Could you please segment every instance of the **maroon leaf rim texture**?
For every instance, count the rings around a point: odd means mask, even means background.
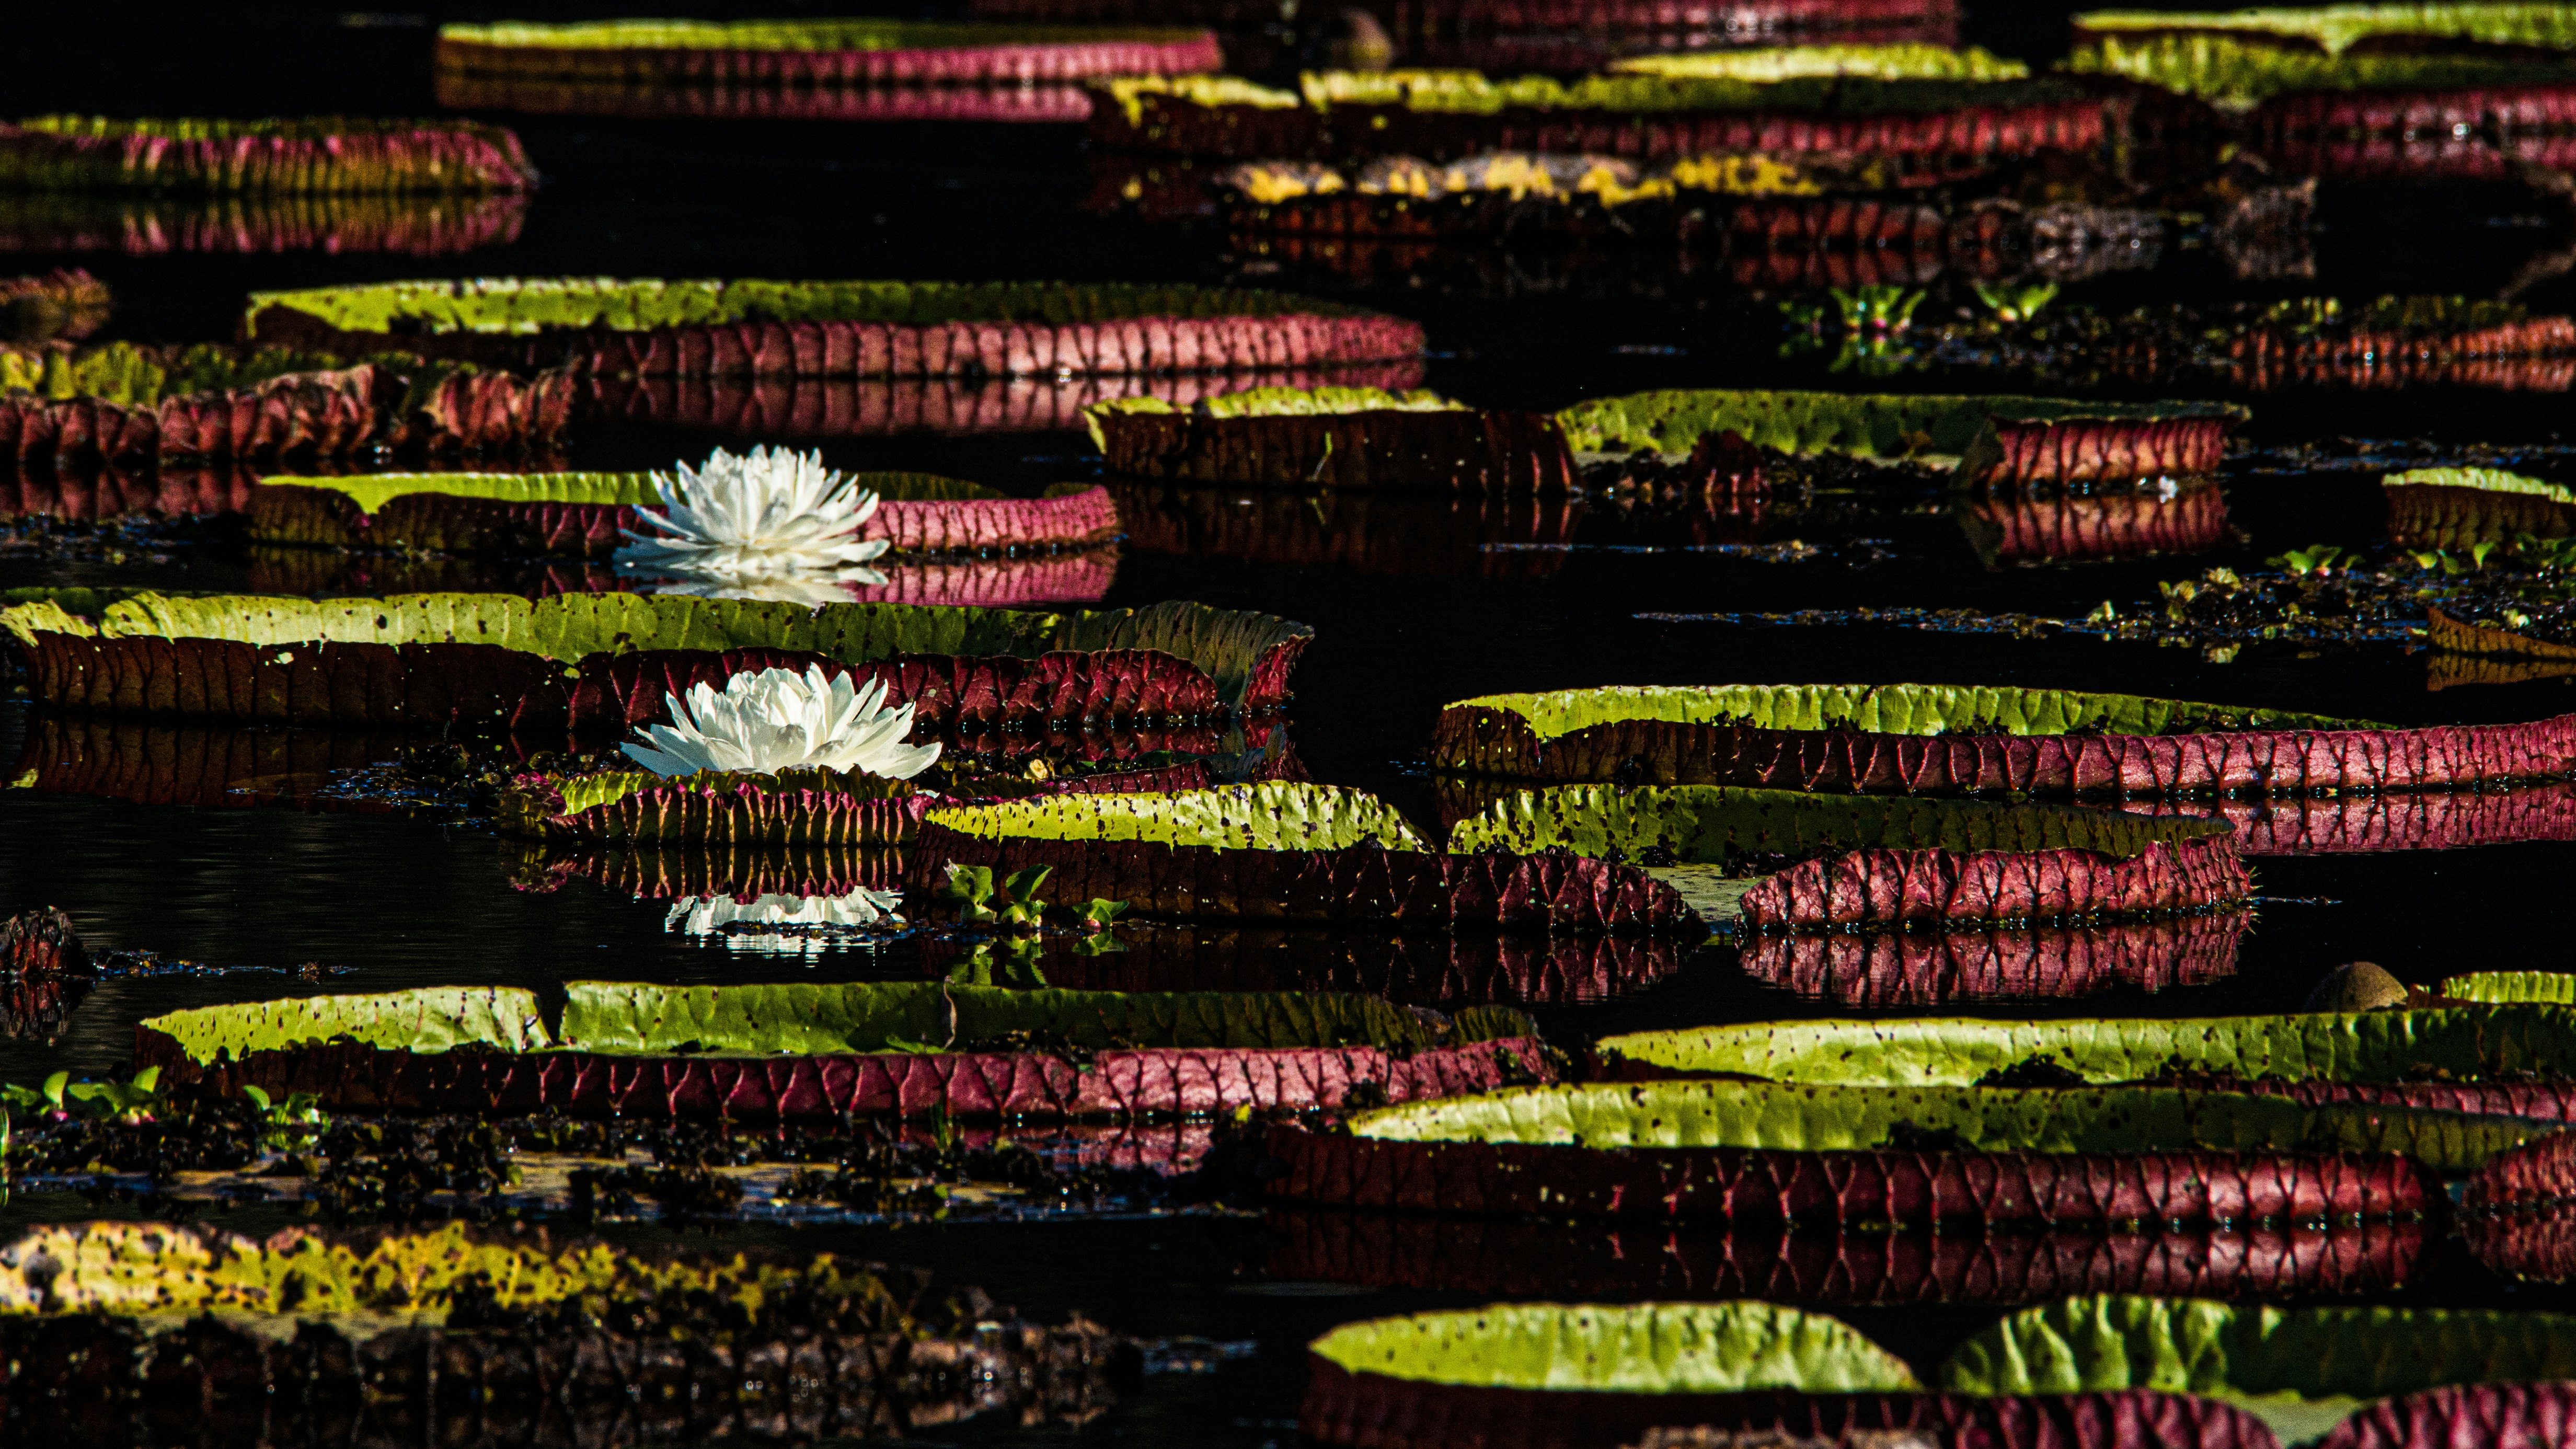
[[[929,795],[911,794],[888,798],[827,789],[775,788],[753,779],[718,788],[671,785],[639,790],[612,803],[566,814],[546,776],[520,776],[504,792],[500,816],[504,828],[551,838],[624,846],[697,843],[775,847],[888,846],[909,843],[934,802]]]
[[[321,136],[249,135],[222,137],[68,135],[0,121],[0,173],[24,185],[34,176],[53,178],[79,173],[87,187],[238,193],[519,192],[533,189],[539,177],[515,134],[503,127],[459,120],[420,120],[402,123],[362,122],[339,134]]]
[[[2491,1270],[2505,1276],[2547,1282],[2563,1282],[2576,1277],[2576,1131],[2560,1131],[2500,1154],[2472,1173],[2465,1187],[2459,1218],[2461,1232],[2473,1256]],[[2557,1120],[2576,1122],[2576,1084],[2565,1084],[2554,1100],[2539,1105],[2555,1108]]]
[[[55,906],[26,910],[0,920],[0,971],[25,975],[85,971],[91,960],[68,913]]]
[[[2321,137],[2456,135],[2455,127],[2465,125],[2478,134],[2497,129],[2515,132],[2563,132],[2576,127],[2576,80],[2505,85],[2295,92],[2266,100],[2245,117],[2241,127],[2256,148]]]
[[[540,114],[647,118],[1080,123],[1089,116],[1088,90],[1073,82],[959,84],[930,86],[801,86],[739,82],[679,85],[644,82],[495,77],[441,69],[433,73],[433,94],[443,108]]]
[[[1950,1002],[2028,997],[2070,998],[2119,987],[2149,991],[2221,981],[2235,975],[2241,941],[2253,922],[2248,911],[2214,911],[2102,926],[2007,931],[1762,934],[1741,942],[1738,963],[1747,976],[1805,997],[1864,1007],[1933,1006]]]
[[[2056,1230],[1948,1233],[1854,1231],[1841,1233],[1554,1222],[1272,1207],[1265,1223],[1275,1243],[1261,1267],[1268,1278],[1574,1302],[1746,1298],[1806,1304],[1986,1303],[2012,1306],[2096,1293],[2220,1299],[2344,1297],[2399,1291],[2413,1284],[2441,1242],[2422,1222],[2404,1221],[2321,1229],[2187,1230]]]
[[[724,82],[797,86],[1030,84],[1111,76],[1179,74],[1222,69],[1223,55],[1212,31],[1183,35],[896,48],[775,49],[703,47],[505,45],[441,35],[434,52],[437,69],[508,77],[703,84]]]
[[[2455,1445],[2475,1445],[2482,1449],[2548,1449],[2576,1438],[2576,1383],[2542,1383],[2451,1386],[2369,1404],[2316,1442],[2316,1449],[2443,1449]]]
[[[588,377],[576,414],[583,420],[612,419],[705,429],[773,439],[809,439],[927,431],[948,434],[1082,429],[1088,404],[1133,396],[1156,396],[1181,406],[1252,386],[1417,388],[1425,376],[1425,361],[1416,356],[1375,362],[1272,369],[1248,373],[1017,377],[974,380],[925,379],[690,377]]]
[[[1366,1449],[1610,1449],[1638,1442],[1650,1427],[1699,1425],[1833,1437],[1854,1429],[1885,1428],[1926,1430],[1948,1449],[2276,1449],[2277,1440],[2258,1418],[2217,1401],[2137,1390],[2067,1396],[1985,1397],[1928,1394],[1806,1394],[1788,1390],[1709,1394],[1554,1391],[1439,1384],[1350,1371],[1310,1352],[1308,1385],[1300,1413],[1299,1432],[1310,1443]]]
[[[438,453],[546,446],[569,420],[574,391],[570,377],[552,371],[524,380],[496,373],[450,373],[420,393],[411,379],[378,364],[364,363],[347,369],[289,374],[235,390],[170,397],[150,406],[130,406],[88,397],[53,400],[29,394],[0,394],[0,452],[24,460],[45,456],[132,461],[166,458],[269,458],[291,453],[331,456],[362,448],[416,448]]]
[[[747,902],[763,895],[842,896],[859,889],[901,889],[906,866],[899,850],[840,846],[785,849],[740,845],[623,848],[577,847],[567,850],[531,844],[513,870],[514,885],[521,890],[550,893],[576,877],[641,900],[691,899],[724,896]]]
[[[399,494],[371,515],[347,494],[326,487],[273,483],[254,488],[248,507],[251,537],[265,541],[333,547],[612,558],[645,510],[629,505],[506,501],[435,492]],[[1035,499],[881,500],[857,537],[886,540],[897,554],[983,553],[1011,549],[1084,547],[1110,540],[1120,529],[1115,504],[1107,488],[1093,486],[1074,493]]]
[[[1480,706],[1453,706],[1443,710],[1434,732],[1433,760],[1444,770],[1508,778],[1573,782],[1621,779],[1647,785],[1718,784],[1830,792],[2154,796],[2244,792],[2288,794],[2310,791],[2434,789],[2507,780],[2561,778],[2576,772],[2576,713],[2513,724],[2340,731],[2234,730],[2175,735],[1917,736],[1839,729],[1804,731],[1637,720],[1611,722],[1541,740],[1517,713]],[[2445,648],[2444,615],[2433,612],[2434,642]]]
[[[2127,493],[2104,496],[1985,497],[1965,503],[1960,515],[1973,543],[1990,564],[2120,558],[2203,551],[2225,542],[2228,529],[2224,494],[2217,488],[2188,488],[2171,499]]]
[[[1107,548],[1081,552],[1051,552],[1028,557],[975,557],[916,563],[897,562],[879,571],[889,576],[887,584],[847,586],[853,600],[933,606],[1007,608],[1066,603],[1099,604],[1115,583],[1119,555]]]
[[[572,665],[496,645],[321,643],[268,646],[199,638],[85,638],[40,631],[28,654],[34,695],[51,705],[92,710],[311,724],[459,724],[492,728],[617,729],[668,720],[667,697],[702,682],[717,687],[742,670],[823,668],[828,676],[884,682],[888,703],[914,705],[916,730],[1011,726],[1176,727],[1222,720],[1227,712],[1211,677],[1187,661],[1155,650],[1053,651],[1033,658],[909,655],[853,666],[811,652],[786,650],[654,651],[588,656]]]
[[[1748,930],[1763,931],[1905,924],[2007,923],[2132,918],[2204,908],[2244,900],[2253,884],[2230,836],[2174,843],[2152,842],[2135,858],[2119,861],[2092,851],[2067,849],[2026,852],[1861,849],[1799,863],[1766,878],[1741,898],[1740,910]]]
[[[2509,541],[2518,533],[2553,539],[2576,534],[2576,507],[2540,495],[2424,484],[2396,485],[2384,485],[2390,542],[2409,548],[2466,549],[2481,541]]]
[[[645,1056],[579,1052],[418,1054],[347,1043],[248,1053],[238,1060],[209,1066],[194,1063],[168,1035],[137,1025],[136,1067],[161,1067],[165,1084],[198,1084],[227,1095],[258,1085],[275,1097],[309,1091],[329,1110],[517,1114],[553,1110],[570,1115],[753,1121],[836,1119],[846,1114],[1072,1118],[1207,1114],[1245,1108],[1302,1110],[1455,1095],[1553,1075],[1541,1042],[1526,1036],[1395,1054],[1373,1047],[1270,1049],[1157,1049],[1097,1052],[1085,1067],[1049,1053],[841,1053],[786,1057]]]
[[[1994,419],[1965,466],[1988,486],[2042,482],[2085,483],[2214,473],[2224,460],[2226,436],[2234,424],[2228,417],[2188,417],[2160,419]]]
[[[1048,984],[1057,988],[1128,991],[1334,991],[1374,995],[1403,1004],[1574,1004],[1633,994],[1680,973],[1693,949],[1668,937],[1393,934],[1250,926],[1193,926],[1123,921],[1115,933],[1126,950],[1083,954],[1072,939],[1049,936],[1039,965]],[[930,940],[922,944],[925,967],[936,972],[966,956],[964,945]]]
[[[2544,660],[2576,660],[2576,645],[2563,644],[2520,634],[2507,629],[2482,626],[2460,619],[2435,606],[2428,608],[2428,635],[2435,649],[2467,654],[2520,656]]]
[[[1864,1224],[2114,1226],[2137,1222],[2233,1224],[2374,1218],[2423,1212],[2436,1193],[2417,1166],[2399,1155],[2205,1152],[2101,1153],[1834,1151],[1751,1149],[1592,1149],[1572,1146],[1380,1140],[1282,1127],[1271,1131],[1268,1150],[1287,1167],[1267,1188],[1272,1199],[1366,1209],[1597,1218],[1704,1218],[1735,1223],[1859,1226]]]
[[[1434,927],[1698,934],[1703,927],[1676,891],[1631,867],[1561,853],[1453,855],[1356,847],[1325,851],[1230,849],[1131,840],[994,838],[967,835],[932,820],[925,823],[915,853],[917,885],[929,886],[947,862],[1009,870],[1047,866],[1050,888],[1068,899],[1095,897],[1128,901],[1140,915],[1177,919],[1227,919],[1348,924],[1382,922]]]
[[[2175,802],[2129,802],[2123,808],[2158,814],[2174,813],[2224,819],[2233,827],[2239,852],[2249,856],[2298,855],[2455,849],[2508,842],[2576,839],[2576,781],[2551,782],[2472,790],[2432,790],[2259,800],[2219,799],[2172,808]]]
[[[1084,323],[961,322],[923,325],[842,321],[742,322],[632,331],[563,328],[533,334],[356,332],[339,329],[309,313],[274,304],[252,315],[245,329],[257,343],[359,356],[391,346],[428,355],[520,369],[563,367],[578,374],[644,378],[713,376],[922,379],[1044,377],[1170,373],[1239,374],[1418,358],[1425,344],[1420,324],[1382,314],[1281,313],[1202,318],[1162,316]]]
[[[1284,485],[1438,487],[1541,491],[1562,490],[1577,478],[1574,460],[1556,418],[1536,413],[1384,410],[1341,414],[1216,418],[1187,413],[1110,413],[1096,417],[1104,462],[1109,471],[1143,478]]]
[[[1205,106],[1150,94],[1141,96],[1139,118],[1131,121],[1117,99],[1095,91],[1088,132],[1094,148],[1258,160],[1287,158],[1344,161],[1400,153],[1438,161],[1493,150],[1609,154],[1646,162],[1708,154],[1835,152],[1892,156],[1911,165],[1916,183],[1983,169],[1996,160],[2048,150],[2088,151],[2104,145],[2121,102],[2089,99],[2001,106],[1974,106],[1916,115],[1830,116],[1805,113],[1578,113],[1514,106],[1489,115],[1419,112],[1388,106],[1338,105],[1323,113],[1309,107],[1266,109],[1244,104]]]
[[[2507,135],[2499,145],[2480,133],[2460,138],[2445,127],[2442,131],[2413,135],[2316,133],[2272,139],[2251,150],[2283,174],[2316,176],[2329,181],[2466,179],[2504,182],[2518,180],[2528,166],[2562,171],[2576,165],[2576,136],[2529,131]],[[2480,371],[2470,377],[2512,376],[2510,370]],[[2485,381],[2475,385],[2529,386],[2534,384]]]

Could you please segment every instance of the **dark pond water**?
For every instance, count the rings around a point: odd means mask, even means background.
[[[2381,535],[2373,474],[2244,459],[2223,482],[2233,537],[2196,556],[1989,569],[1937,498],[1869,498],[1815,522],[1803,562],[1688,550],[1687,530],[1597,504],[1558,549],[1488,548],[1534,537],[1449,499],[1370,501],[1368,559],[1297,563],[1354,516],[1222,489],[1160,500],[1173,517],[1260,516],[1251,545],[1204,553],[1131,541],[1106,602],[1188,598],[1310,622],[1318,634],[1296,677],[1291,736],[1316,779],[1379,791],[1431,825],[1438,806],[1421,756],[1439,707],[1472,694],[1606,683],[1920,680],[2109,689],[2415,722],[2516,720],[2576,709],[2568,680],[2429,690],[2426,656],[2401,645],[2250,644],[2221,664],[2199,649],[2071,636],[2031,639],[1862,624],[1784,627],[1637,617],[1916,607],[2081,617],[2108,599],[2125,611],[2167,582],[2320,542],[2367,546]],[[1082,211],[1086,161],[1076,126],[639,122],[521,117],[516,124],[547,179],[517,240],[450,260],[312,253],[77,257],[117,290],[112,336],[183,341],[226,336],[250,289],[446,273],[1216,280],[1226,275],[1212,234]],[[102,986],[57,1044],[0,1043],[0,1077],[121,1067],[138,1017],[185,1005],[292,993],[305,961],[341,968],[336,990],[611,977],[678,981],[917,971],[904,952],[761,956],[664,932],[661,906],[578,881],[544,893],[514,885],[521,849],[486,832],[397,815],[186,808],[0,789],[0,909],[59,904],[92,942],[259,972]],[[1293,1438],[1303,1340],[1340,1321],[1463,1298],[1280,1281],[1261,1268],[1280,1240],[1254,1221],[1193,1218],[741,1235],[929,1265],[1034,1312],[1081,1308],[1120,1330],[1259,1344],[1211,1376],[1163,1377],[1090,1435],[1163,1445],[1269,1445]],[[2419,984],[2473,968],[2576,968],[2576,845],[2536,842],[2443,853],[2266,858],[2257,866],[2263,899],[2231,973],[2205,984],[2058,1001],[1960,1002],[1962,1012],[2216,1014],[2293,1008],[2331,965],[2366,957]],[[169,9],[118,22],[54,12],[0,56],[0,80],[20,111],[248,113],[428,111],[423,30],[332,27],[327,14],[280,8],[256,20]],[[1584,286],[1520,296],[1391,287],[1359,296],[1429,324],[1432,386],[1478,404],[1550,407],[1653,386],[1844,386],[1822,356],[1783,358],[1771,308],[1713,283],[1646,296]],[[2328,194],[2314,292],[2492,293],[2548,244],[2555,224],[2500,190],[2379,188]],[[2312,390],[2258,396],[2247,438],[2265,448],[2354,438],[2439,461],[2482,443],[2513,445],[2562,470],[2576,431],[2564,393]],[[1721,946],[1637,997],[1538,1013],[1560,1041],[1652,1025],[1812,1015],[1832,1009],[1749,979]],[[1085,440],[1069,434],[824,440],[826,459],[842,468],[926,468],[1023,490],[1096,472]],[[0,557],[0,585],[86,583],[249,588],[252,563],[220,530],[161,565]],[[569,449],[573,467],[656,466],[731,438],[673,429],[590,426]],[[2114,303],[2265,294],[2186,265],[2073,286],[2070,299]],[[1892,1346],[1931,1357],[1992,1310],[1839,1310]],[[2023,11],[1977,18],[1971,38],[2042,57],[2059,46],[2060,18]],[[45,735],[22,698],[0,704],[0,765]],[[2474,1270],[2425,1276],[2453,1303],[2505,1296]],[[2576,310],[2576,286],[2563,276],[2522,296],[2538,310]],[[73,1209],[41,1198],[0,1209],[0,1224]],[[1972,386],[1936,376],[1890,387]]]

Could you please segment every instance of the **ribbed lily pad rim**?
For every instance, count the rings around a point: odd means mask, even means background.
[[[976,49],[989,47],[1137,43],[1183,44],[1212,36],[1206,29],[1167,26],[1059,25],[853,17],[827,20],[653,20],[453,22],[440,25],[439,40],[488,47],[546,50],[757,50],[811,52]]]
[[[1556,414],[1572,450],[1579,454],[1625,453],[1644,446],[1667,455],[1687,454],[1704,432],[1735,430],[1755,444],[1798,454],[1833,452],[1885,461],[1908,461],[1944,468],[1953,467],[1991,421],[2144,421],[2210,418],[2239,421],[2250,415],[2241,405],[2196,400],[2126,403],[2001,394],[1935,395],[1831,393],[1821,391],[1688,389],[1657,391],[1590,400]]]
[[[2382,478],[2383,488],[2430,487],[2464,489],[2490,493],[2532,496],[2560,505],[2576,506],[2576,492],[2565,485],[2497,469],[2469,468],[2424,468],[2389,473]]]
[[[362,514],[373,516],[396,498],[430,495],[504,503],[658,507],[664,502],[656,477],[675,477],[671,470],[652,472],[543,472],[539,473],[397,472],[339,475],[272,475],[255,480],[254,487],[302,487],[338,493],[352,499]],[[911,472],[865,472],[846,475],[858,490],[873,491],[886,501],[943,501],[998,500],[1006,497],[999,490],[939,475]]]
[[[2374,722],[2247,706],[2218,705],[2151,696],[2014,686],[1859,684],[1600,686],[1539,692],[1494,694],[1454,701],[1448,710],[1479,708],[1516,713],[1541,741],[1597,725],[1634,721],[1811,731],[1842,728],[1917,736],[1997,731],[2026,739],[2080,732],[2151,736],[2242,730],[2389,730],[2397,727]]]
[[[1180,847],[1287,851],[1336,850],[1365,846],[1411,851],[1431,850],[1401,813],[1373,794],[1344,787],[1272,780],[1172,793],[1073,794],[933,809],[926,821],[971,837],[988,840],[1137,841]]]
[[[344,332],[391,334],[397,322],[435,333],[457,332],[532,336],[549,329],[625,332],[758,321],[843,321],[926,326],[963,322],[1017,322],[1035,325],[1076,325],[1172,315],[1258,319],[1297,315],[1368,319],[1382,314],[1294,294],[1190,285],[1042,282],[972,283],[847,280],[685,279],[570,277],[503,277],[387,282],[252,293],[244,321],[248,328],[270,307],[301,312]]]
[[[1606,1053],[1672,1070],[1742,1073],[1787,1085],[1965,1086],[2025,1063],[2044,1062],[2098,1085],[2141,1081],[2176,1071],[2303,1081],[2404,1082],[2432,1073],[2454,1080],[2525,1075],[2576,1079],[2576,1010],[2537,999],[2527,1003],[2199,1018],[2111,1017],[2016,1020],[1980,1017],[1835,1018],[1663,1029],[1612,1035],[1597,1044]]]

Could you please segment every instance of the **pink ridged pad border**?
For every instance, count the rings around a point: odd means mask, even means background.
[[[2117,1225],[2137,1221],[2236,1224],[2372,1218],[2423,1211],[2434,1191],[2419,1168],[2403,1157],[2276,1153],[2172,1152],[2111,1153],[1810,1151],[1721,1148],[1592,1148],[1507,1143],[1402,1141],[1328,1135],[1283,1126],[1272,1131],[1268,1150],[1288,1168],[1267,1187],[1273,1198],[1356,1208],[1588,1217],[1722,1218],[1732,1223]]]
[[[1086,1067],[1046,1053],[849,1053],[769,1057],[612,1055],[585,1052],[417,1054],[343,1043],[252,1053],[213,1067],[197,1064],[166,1034],[137,1025],[137,1064],[162,1067],[167,1082],[202,1082],[227,1095],[254,1084],[272,1093],[313,1092],[328,1109],[518,1113],[554,1110],[577,1116],[751,1120],[836,1119],[844,1114],[1078,1118],[1344,1107],[1362,1100],[1402,1101],[1486,1090],[1552,1071],[1539,1040],[1515,1038],[1393,1053],[1376,1047],[1154,1049],[1098,1052]]]
[[[587,47],[511,46],[441,37],[434,56],[440,69],[526,77],[698,84],[723,82],[828,86],[869,85],[950,86],[1008,82],[1026,84],[1110,76],[1180,74],[1220,70],[1224,58],[1214,33],[1203,31],[1162,39],[1113,38],[1082,41],[875,49],[764,49],[708,47]]]
[[[2251,880],[2230,836],[2174,843],[2152,842],[2135,858],[2120,861],[2093,851],[2066,849],[2031,852],[1860,849],[1800,863],[1768,877],[1741,898],[1742,919],[1755,931],[1906,923],[2023,922],[2087,917],[2116,918],[2189,910],[2241,900],[2251,892]]]
[[[1833,792],[2173,795],[2203,793],[2291,793],[2327,789],[2404,790],[2576,775],[2576,713],[2515,724],[2372,730],[2225,730],[2173,735],[1901,735],[1841,729],[1791,730],[1630,720],[1601,724],[1541,741],[1518,713],[1479,706],[1451,706],[1436,725],[1432,757],[1443,769],[1513,778],[1566,781],[1608,781],[1634,760],[1625,776],[1641,784],[1722,784]]]

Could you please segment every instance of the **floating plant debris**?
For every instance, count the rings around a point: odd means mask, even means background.
[[[138,1061],[162,1068],[174,1084],[310,1092],[330,1110],[496,1110],[773,1120],[871,1114],[1070,1119],[1341,1107],[1371,1093],[1391,1102],[1546,1078],[1550,1070],[1528,1018],[1498,1008],[1472,1007],[1450,1022],[1364,997],[1235,993],[1136,995],[905,983],[684,988],[574,981],[559,1028],[550,1029],[526,990],[435,988],[375,996],[321,997],[172,1013],[137,1027]]]
[[[544,1239],[478,1239],[459,1230],[338,1242],[299,1228],[262,1243],[217,1230],[148,1223],[94,1222],[39,1230],[0,1250],[8,1276],[25,1282],[0,1324],[26,1428],[104,1443],[145,1442],[185,1428],[274,1443],[331,1425],[369,1440],[413,1430],[470,1434],[506,1423],[536,1444],[643,1445],[673,1431],[711,1440],[761,1437],[780,1420],[838,1435],[882,1435],[969,1418],[1079,1422],[1104,1409],[1137,1358],[1136,1346],[1078,1317],[1053,1328],[1024,1319],[968,1288],[942,1304],[928,1300],[920,1275],[842,1266],[828,1254],[795,1267],[710,1255],[656,1261],[593,1243],[555,1248]],[[214,1309],[182,1326],[161,1315],[174,1307]],[[765,1383],[744,1377],[789,1361],[798,1367]],[[462,1380],[478,1386],[468,1401],[442,1390]],[[262,1328],[292,1314],[291,1339]]]
[[[597,375],[914,378],[1106,375],[1169,372],[1225,373],[1403,360],[1422,351],[1420,326],[1382,314],[1281,293],[1176,286],[556,278],[410,282],[254,294],[243,324],[244,335],[261,342],[358,356],[395,346],[439,357],[522,368],[563,366]]]
[[[2360,307],[2317,296],[2272,303],[2169,303],[2116,314],[2074,305],[2015,319],[1987,310],[1967,320],[1919,322],[1889,341],[1904,356],[1943,366],[2005,369],[2069,388],[2121,383],[2180,386],[2217,382],[2258,392],[2296,385],[2379,387],[2443,384],[2565,392],[2576,372],[2576,318],[2532,312],[2521,304],[2459,298],[2390,296]]]

